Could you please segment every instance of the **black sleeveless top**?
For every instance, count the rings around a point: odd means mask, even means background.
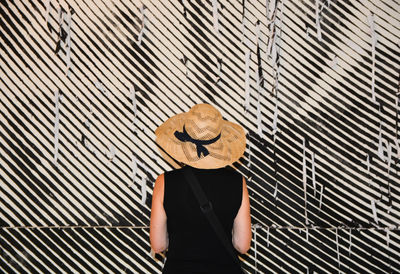
[[[212,204],[214,210],[223,227],[228,239],[232,239],[232,232],[233,222],[241,205],[242,197],[242,175],[230,168],[210,169],[198,169],[188,166],[186,166],[181,169],[170,171],[165,173],[164,182],[164,207],[167,217],[167,226],[169,241],[169,246],[167,254],[167,259],[162,273],[237,273],[237,269],[233,260],[220,241],[207,219],[201,211],[197,200],[190,187],[186,182],[183,171],[188,168],[192,169],[207,197]]]

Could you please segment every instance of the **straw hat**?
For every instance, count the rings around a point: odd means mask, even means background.
[[[212,169],[224,167],[236,161],[243,155],[246,145],[246,141],[244,129],[240,125],[224,120],[220,112],[214,107],[208,104],[197,104],[185,113],[178,114],[170,118],[157,128],[155,132],[157,144],[171,157],[177,161],[191,166],[196,168],[207,169]]]

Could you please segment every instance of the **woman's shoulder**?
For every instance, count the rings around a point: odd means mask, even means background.
[[[234,176],[234,177],[242,179],[243,177],[243,175],[237,170],[229,166],[224,169],[226,173],[232,175],[230,176]]]
[[[174,169],[166,171],[164,173],[165,176],[169,176],[173,175],[172,176],[177,174],[181,174],[183,169],[184,168],[177,168],[179,169]]]
[[[180,169],[175,169],[169,170],[164,172],[164,181],[167,185],[168,183],[169,182],[174,182],[174,185],[176,185],[180,183],[183,179],[184,178],[183,173],[183,168],[178,168]]]

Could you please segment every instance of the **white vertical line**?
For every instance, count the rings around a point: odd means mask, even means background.
[[[56,90],[55,93],[55,109],[54,136],[54,164],[56,165],[58,164],[58,160],[59,142],[59,137],[60,117],[60,107],[61,103],[62,95],[59,94],[59,90]]]

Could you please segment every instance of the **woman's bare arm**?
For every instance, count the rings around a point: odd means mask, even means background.
[[[248,192],[245,179],[243,177],[243,184],[242,201],[241,206],[235,218],[233,227],[232,236],[232,243],[236,250],[242,254],[247,252],[249,250],[252,236],[251,231],[250,205]]]
[[[155,182],[155,185],[153,191],[152,203],[150,225],[150,242],[152,250],[156,253],[162,252],[168,248],[167,218],[163,205],[164,193],[164,174],[160,174]]]

